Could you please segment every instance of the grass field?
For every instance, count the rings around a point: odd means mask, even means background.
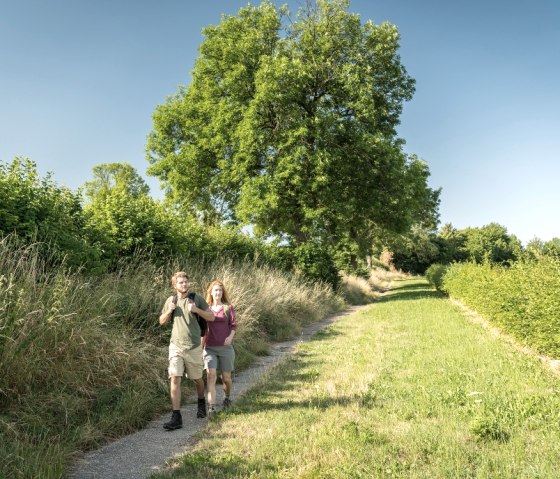
[[[511,345],[470,321],[449,301],[430,288],[423,279],[395,281],[392,291],[379,301],[350,316],[346,316],[299,347],[297,353],[267,376],[230,411],[212,420],[190,452],[177,461],[169,472],[153,477],[196,478],[498,478],[558,478],[560,465],[560,380],[534,358],[517,351]]]

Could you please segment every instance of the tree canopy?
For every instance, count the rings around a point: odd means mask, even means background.
[[[329,245],[346,244],[363,254],[380,228],[402,233],[417,223],[437,223],[438,192],[427,187],[429,172],[426,164],[415,156],[406,156],[396,130],[404,102],[413,98],[414,82],[400,61],[398,29],[390,24],[362,23],[359,16],[348,12],[348,0],[318,0],[303,7],[294,19],[285,8],[279,9],[268,1],[241,9],[237,16],[223,16],[219,25],[206,27],[192,76],[192,82],[156,108],[153,118],[153,130],[148,137],[147,156],[151,164],[149,172],[164,183],[169,197],[176,205],[209,223],[231,220],[252,225],[256,234],[284,238],[298,245],[313,240]]]

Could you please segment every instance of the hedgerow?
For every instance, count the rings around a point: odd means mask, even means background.
[[[557,293],[560,288],[560,259],[544,256],[534,261],[515,262],[509,267],[485,264],[479,265],[472,263],[453,264],[449,266],[443,278],[443,287],[445,291],[482,315],[505,332],[512,335],[516,340],[540,353],[556,358],[560,358],[560,304],[557,300]]]

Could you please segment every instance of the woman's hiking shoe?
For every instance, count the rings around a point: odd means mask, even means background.
[[[232,405],[232,401],[227,397],[225,397],[222,404],[222,408],[224,409],[228,409]]]
[[[171,418],[171,420],[165,423],[164,422],[163,428],[167,430],[174,430],[178,429],[182,427],[182,417],[180,411],[173,411]]]
[[[195,416],[198,418],[203,418],[207,416],[206,409],[206,403],[205,399],[198,399],[197,415]]]
[[[208,410],[208,418],[209,420],[213,418],[216,414],[217,412],[214,406],[215,405],[209,405]]]

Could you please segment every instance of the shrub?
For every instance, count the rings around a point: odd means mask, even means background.
[[[557,293],[560,288],[560,259],[544,256],[537,260],[526,262],[516,262],[510,267],[485,264],[479,265],[472,263],[454,264],[449,267],[443,278],[443,289],[451,295],[459,299],[469,307],[477,311],[487,319],[522,343],[541,353],[560,358],[560,304],[557,300]]]
[[[64,260],[66,265],[75,268],[85,265],[92,269],[101,267],[101,250],[90,245],[86,240],[87,234],[84,217],[79,196],[65,187],[58,186],[48,173],[45,178],[41,178],[33,161],[17,157],[9,165],[0,161],[0,237],[16,234],[22,244],[41,243],[34,247],[44,258],[54,263],[60,263]]]
[[[447,266],[441,264],[433,264],[426,270],[425,275],[429,282],[435,286],[437,290],[442,291],[443,283],[443,276],[447,268]]]
[[[333,259],[325,247],[319,243],[309,242],[297,246],[293,251],[294,261],[295,267],[308,279],[315,281],[322,281],[331,285],[334,290],[339,286],[341,278],[338,270]]]

